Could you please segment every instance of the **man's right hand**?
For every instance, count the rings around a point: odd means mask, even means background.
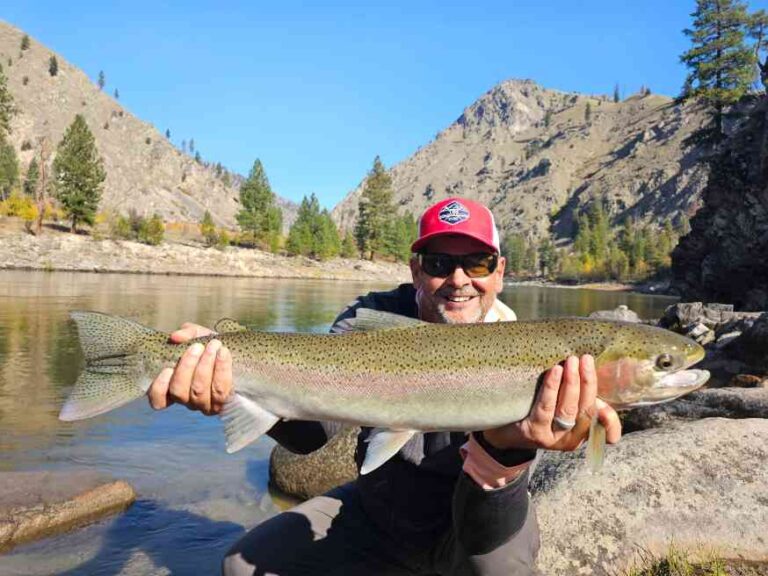
[[[174,403],[182,404],[191,410],[200,411],[207,415],[219,414],[233,388],[232,364],[230,351],[214,338],[205,345],[196,342],[186,350],[174,368],[166,368],[156,377],[147,392],[150,405],[157,410],[164,409]],[[181,328],[170,335],[170,341],[174,343],[183,343],[195,338],[212,334],[212,330],[196,324],[184,323]]]

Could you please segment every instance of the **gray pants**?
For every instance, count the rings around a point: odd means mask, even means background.
[[[429,546],[414,546],[407,535],[390,534],[377,528],[366,516],[360,505],[356,486],[351,483],[303,503],[260,524],[243,537],[227,554],[223,562],[224,576],[348,576],[453,575],[511,576],[536,574],[534,564],[539,545],[539,533],[534,511],[531,507],[523,528],[512,538],[494,550],[479,556],[469,556],[463,553],[451,529]]]

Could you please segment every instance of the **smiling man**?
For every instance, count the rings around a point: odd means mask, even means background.
[[[538,528],[527,490],[529,469],[538,449],[573,450],[586,439],[592,414],[596,411],[610,442],[617,442],[621,432],[617,413],[596,398],[597,379],[592,357],[570,357],[544,374],[538,396],[527,418],[489,431],[424,433],[383,465],[351,482],[263,522],[241,539],[227,554],[222,568],[227,576],[261,574],[292,575],[429,575],[440,574],[519,575],[532,574],[539,545]],[[339,315],[331,330],[340,330],[344,320],[354,316],[359,308],[372,308],[439,323],[465,323],[516,320],[514,313],[496,298],[502,289],[505,261],[499,252],[499,238],[492,214],[485,206],[463,198],[448,198],[428,208],[422,215],[410,265],[413,281],[388,292],[373,292],[359,298]],[[176,402],[212,415],[219,412],[232,388],[231,356],[213,339],[205,349],[190,347],[175,369],[162,372],[149,390],[150,404],[159,409]],[[290,450],[306,454],[324,445],[336,427],[325,422],[279,422],[268,434]],[[176,343],[211,332],[199,326],[189,324],[171,336]],[[355,455],[360,468],[365,457],[370,429],[361,430]]]

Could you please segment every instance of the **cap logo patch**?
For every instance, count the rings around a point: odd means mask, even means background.
[[[439,213],[439,220],[448,224],[454,225],[468,220],[470,216],[470,212],[464,205],[457,201],[452,201],[441,209]]]

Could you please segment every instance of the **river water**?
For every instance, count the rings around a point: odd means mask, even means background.
[[[59,423],[58,412],[82,365],[76,332],[67,315],[72,309],[96,310],[128,317],[161,330],[171,331],[185,320],[212,326],[221,317],[234,318],[253,329],[275,331],[326,331],[340,309],[360,293],[390,287],[382,284],[323,281],[0,271],[0,470],[100,470],[133,484],[139,499],[126,513],[70,534],[26,545],[0,556],[0,575],[80,574],[217,574],[221,556],[242,533],[280,510],[267,488],[268,458],[273,442],[266,438],[233,455],[226,455],[222,430],[216,418],[207,418],[177,406],[157,414],[144,402],[136,402],[115,412],[82,422]],[[513,286],[506,288],[501,298],[523,319],[565,315],[580,315],[625,304],[645,318],[657,318],[673,298],[588,290]]]

